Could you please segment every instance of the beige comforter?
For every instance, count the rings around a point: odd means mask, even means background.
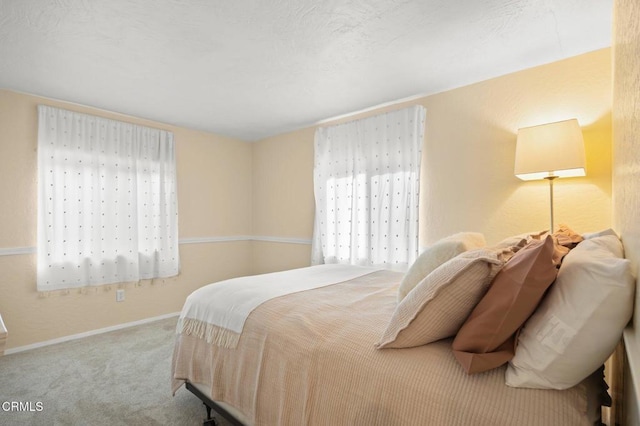
[[[213,346],[195,337],[184,335],[177,336],[173,362],[172,388],[174,393],[186,380],[211,386],[211,398],[232,405],[255,425],[512,425],[588,425],[585,386],[581,384],[567,391],[555,391],[509,388],[504,383],[504,367],[469,377],[456,362],[451,351],[451,339],[411,349],[376,349],[374,345],[380,337],[396,306],[396,291],[402,275],[388,271],[380,271],[347,282],[284,296],[266,302],[253,311],[247,319],[238,346],[234,349]]]

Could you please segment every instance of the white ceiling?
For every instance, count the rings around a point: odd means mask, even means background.
[[[55,98],[186,127],[199,129],[250,141],[311,125],[328,118],[409,97],[434,93],[609,46],[611,38],[612,0],[134,0],[0,0],[0,87]]]

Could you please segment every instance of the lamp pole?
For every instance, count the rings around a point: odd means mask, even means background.
[[[550,202],[550,234],[553,234],[554,228],[554,202],[553,185],[553,181],[559,176],[551,175],[543,178],[549,180]]]

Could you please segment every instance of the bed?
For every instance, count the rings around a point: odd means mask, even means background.
[[[452,352],[452,337],[415,347],[398,349],[377,347],[398,305],[398,288],[405,274],[391,271],[351,266],[346,268],[353,277],[274,296],[251,309],[236,340],[227,336],[216,339],[217,333],[179,324],[172,364],[172,387],[174,394],[183,384],[206,404],[209,418],[211,408],[235,425],[307,425],[324,424],[377,425],[440,424],[447,425],[600,425],[600,406],[603,400],[602,371],[597,371],[576,385],[564,390],[517,388],[505,385],[506,365],[478,374],[468,375]],[[287,271],[242,279],[275,283]],[[298,278],[334,265],[323,265],[295,270]],[[181,322],[203,306],[187,308],[188,300],[181,316]],[[198,294],[190,296],[197,305]]]

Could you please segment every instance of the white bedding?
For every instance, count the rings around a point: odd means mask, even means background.
[[[369,274],[378,270],[377,268],[357,267],[350,265],[330,264],[332,265],[320,265],[281,272],[236,278],[207,285],[193,292],[186,300],[178,321],[177,332],[198,337],[218,346],[232,348],[236,346],[248,315],[261,304],[271,299],[285,295],[335,284]]]

